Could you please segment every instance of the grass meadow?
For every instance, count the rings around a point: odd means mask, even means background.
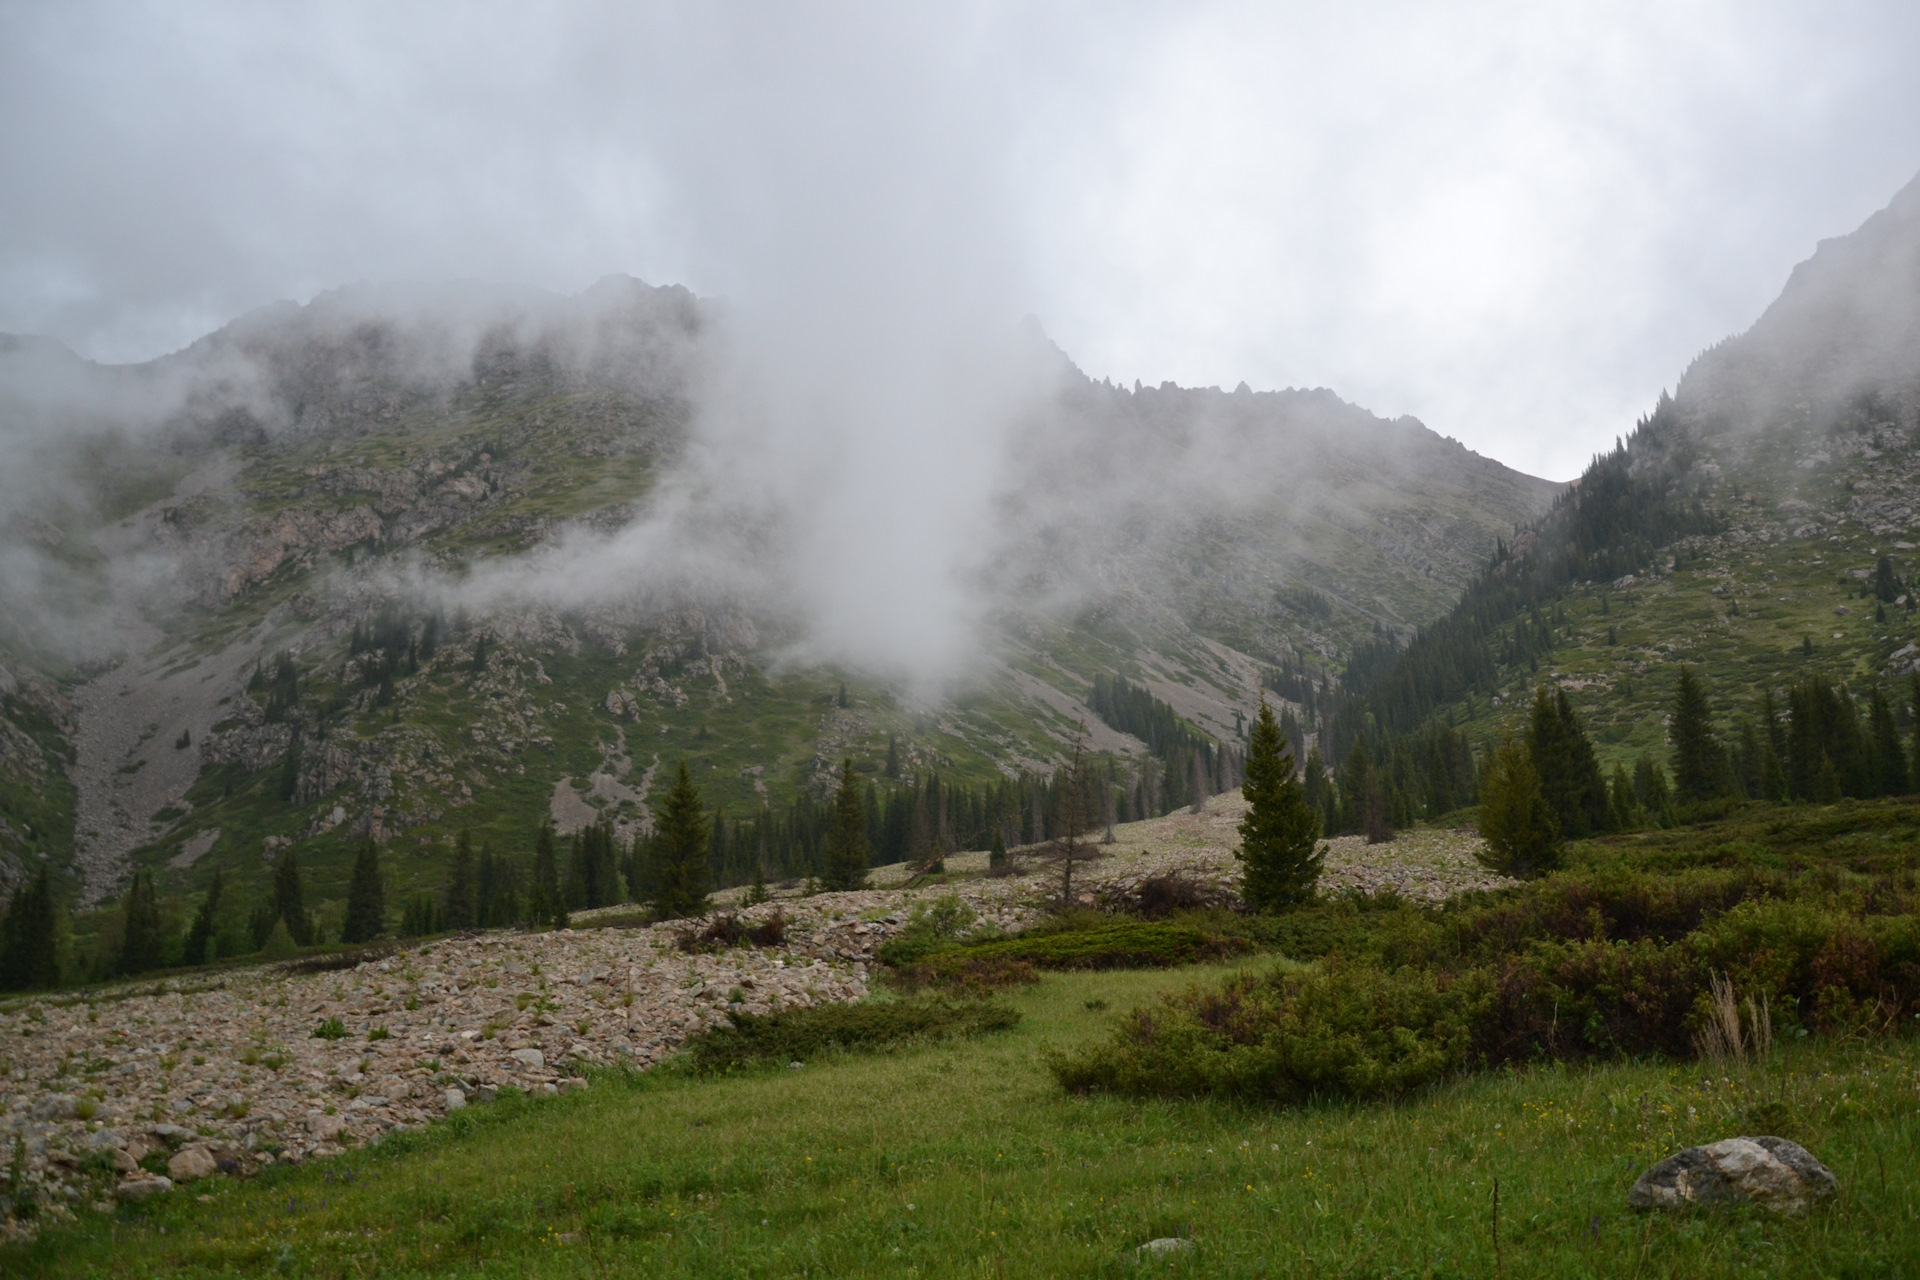
[[[374,1148],[241,1182],[217,1179],[111,1214],[91,1214],[0,1251],[0,1273],[23,1276],[206,1276],[445,1277],[1132,1276],[1148,1272],[1207,1276],[1516,1277],[1913,1276],[1920,1270],[1920,1048],[1912,1039],[1795,1043],[1763,1069],[1644,1063],[1497,1072],[1461,1079],[1395,1102],[1280,1109],[1226,1101],[1138,1101],[1063,1093],[1048,1070],[1048,1053],[1106,1038],[1115,1015],[1175,986],[1219,979],[1231,965],[1168,970],[1054,974],[1007,997],[1025,1016],[1012,1032],[871,1056],[843,1056],[713,1078],[666,1070],[639,1077],[599,1076],[590,1091],[544,1102],[507,1098]],[[1838,1202],[1796,1221],[1749,1209],[1651,1217],[1626,1209],[1625,1191],[1644,1166],[1682,1146],[1747,1132],[1781,1132],[1802,1141],[1835,1170],[1844,1190]],[[1165,1259],[1140,1255],[1137,1246],[1166,1235],[1193,1240],[1194,1249]]]

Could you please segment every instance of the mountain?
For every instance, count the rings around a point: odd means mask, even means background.
[[[1747,732],[1765,733],[1760,700],[1770,689],[1783,716],[1788,688],[1817,674],[1845,690],[1863,718],[1876,685],[1891,699],[1904,734],[1912,727],[1913,693],[1906,686],[1920,643],[1920,313],[1920,178],[1850,235],[1822,242],[1751,328],[1703,352],[1630,436],[1593,466],[1469,588],[1462,602],[1407,647],[1351,683],[1357,702],[1399,733],[1446,721],[1480,744],[1518,728],[1533,687],[1544,682],[1567,691],[1608,763],[1666,758],[1665,723],[1679,665],[1695,665],[1705,677],[1723,738],[1737,748]]]
[[[44,339],[0,340],[0,673],[0,877],[11,882],[45,859],[76,903],[107,901],[144,865],[177,909],[220,867],[240,902],[261,892],[277,849],[298,847],[319,901],[336,911],[353,845],[368,836],[386,845],[392,899],[438,882],[457,832],[523,852],[548,816],[566,832],[606,812],[630,835],[643,826],[656,768],[688,761],[707,800],[737,824],[819,798],[844,756],[884,795],[913,785],[944,839],[976,836],[986,793],[1053,770],[1084,723],[1125,804],[1157,809],[1186,793],[1182,750],[1210,760],[1208,786],[1230,783],[1231,747],[1264,682],[1330,683],[1355,648],[1442,614],[1503,535],[1542,512],[1561,487],[1514,472],[1408,419],[1382,420],[1326,392],[1117,387],[1089,380],[1036,332],[1020,339],[1045,378],[991,464],[990,520],[961,556],[978,652],[936,689],[830,655],[810,639],[808,615],[769,570],[798,516],[727,497],[703,423],[735,367],[727,309],[678,289],[613,277],[574,297],[488,286],[354,287],[254,312],[176,353],[139,366],[99,367]],[[1172,738],[1107,704],[1109,723],[1093,710],[1096,677],[1123,677],[1181,726]]]

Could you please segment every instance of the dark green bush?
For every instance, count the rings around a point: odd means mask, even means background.
[[[1053,932],[1030,932],[1012,938],[947,947],[925,953],[916,962],[934,979],[983,962],[1020,962],[1040,969],[1063,970],[1123,969],[1169,967],[1219,959],[1251,950],[1249,941],[1189,924],[1102,919],[1095,925]]]
[[[1019,1023],[1020,1013],[1008,1006],[990,1002],[919,999],[851,1004],[829,1004],[762,1015],[741,1012],[730,1014],[731,1025],[716,1027],[688,1041],[692,1067],[702,1073],[729,1070],[760,1061],[784,1062],[806,1061],[826,1051],[858,1052],[1008,1029]]]
[[[1076,1054],[1055,1055],[1050,1064],[1058,1081],[1069,1090],[1180,1096],[1221,1094],[1296,1103],[1312,1097],[1376,1098],[1401,1094],[1462,1069],[1469,1061],[1473,1027],[1490,997],[1487,981],[1477,973],[1458,978],[1410,967],[1391,971],[1334,959],[1312,970],[1237,976],[1215,990],[1193,989],[1126,1016],[1113,1040]]]

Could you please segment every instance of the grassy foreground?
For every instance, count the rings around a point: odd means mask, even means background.
[[[703,1081],[664,1073],[632,1083],[609,1077],[568,1098],[477,1107],[434,1129],[330,1162],[238,1183],[222,1181],[62,1228],[0,1252],[6,1275],[583,1276],[1123,1276],[1141,1272],[1136,1246],[1161,1235],[1190,1237],[1198,1248],[1150,1269],[1206,1276],[1886,1276],[1920,1274],[1920,1047],[1912,1039],[1794,1047],[1765,1072],[1715,1072],[1704,1065],[1629,1065],[1486,1075],[1391,1103],[1278,1110],[1211,1101],[1133,1101],[1062,1094],[1045,1068],[1046,1046],[1072,1047],[1106,1034],[1113,1012],[1225,969],[1056,974],[1009,998],[1027,1017],[1014,1031],[881,1057],[842,1058]],[[1838,1204],[1795,1222],[1746,1211],[1651,1217],[1628,1211],[1624,1192],[1642,1167],[1677,1147],[1745,1132],[1784,1132],[1805,1142],[1836,1171],[1844,1190]]]

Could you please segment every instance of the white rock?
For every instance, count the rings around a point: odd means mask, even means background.
[[[468,1102],[465,1094],[460,1088],[450,1088],[445,1091],[444,1100],[445,1108],[448,1112],[464,1109]]]

